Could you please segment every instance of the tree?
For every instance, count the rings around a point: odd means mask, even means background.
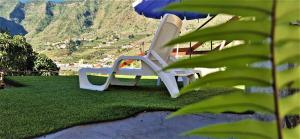
[[[22,36],[17,35],[12,37],[6,33],[0,33],[0,70],[2,70],[9,71],[7,70],[16,71],[24,71],[33,70],[34,62],[35,58],[35,54],[30,44],[27,43],[25,38]]]
[[[17,35],[15,36],[10,36],[9,34],[5,33],[0,33],[0,71],[9,72],[24,72],[21,74],[26,74],[25,72],[39,71],[44,70],[50,70],[57,71],[59,70],[56,65],[52,60],[48,58],[44,55],[40,55],[37,53],[33,51],[32,46],[28,43],[26,41],[25,37]]]
[[[172,68],[191,68],[200,67],[213,68],[226,67],[225,70],[210,74],[192,83],[180,91],[183,94],[194,90],[212,88],[231,88],[238,85],[272,87],[272,94],[267,94],[258,92],[254,93],[247,93],[242,89],[236,89],[231,93],[225,93],[197,103],[187,106],[172,114],[172,116],[207,112],[211,113],[232,112],[239,113],[249,111],[275,115],[275,121],[270,122],[253,120],[247,120],[231,123],[213,125],[188,132],[187,135],[194,135],[218,138],[267,139],[279,138],[292,139],[299,138],[300,134],[300,125],[293,128],[287,128],[283,126],[283,118],[292,115],[300,115],[300,95],[299,91],[300,85],[300,59],[300,29],[298,25],[294,23],[299,21],[300,2],[296,0],[226,0],[222,1],[218,0],[182,0],[182,2],[168,6],[166,10],[175,10],[191,12],[196,12],[216,14],[222,13],[246,17],[253,17],[254,20],[248,20],[232,22],[196,31],[178,38],[167,44],[167,46],[171,46],[175,44],[193,41],[198,41],[225,40],[229,41],[236,40],[245,40],[244,44],[234,47],[228,48],[222,51],[209,53],[208,55],[195,57],[175,63],[166,68],[166,70]],[[271,68],[263,68],[250,66],[254,63],[268,60],[271,64]],[[294,67],[280,71],[278,67],[286,64],[293,64]],[[285,90],[299,90],[294,93],[291,93],[287,96],[282,95]]]
[[[73,41],[75,40],[70,40],[69,44],[67,44],[68,55],[70,55],[77,50],[79,46],[80,46],[82,42],[79,40],[77,40]]]

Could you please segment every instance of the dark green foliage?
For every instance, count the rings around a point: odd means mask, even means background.
[[[30,138],[33,136],[37,136],[69,127],[87,123],[114,120],[131,116],[139,112],[159,110],[176,110],[183,106],[206,98],[217,94],[223,90],[201,91],[201,95],[194,93],[187,94],[177,99],[171,99],[165,88],[155,86],[156,80],[141,80],[139,87],[123,87],[113,86],[107,91],[101,93],[92,91],[79,89],[78,84],[78,76],[70,77],[55,76],[47,77],[32,77],[24,76],[22,77],[7,77],[7,79],[12,80],[16,82],[23,83],[25,87],[18,87],[6,89],[0,91],[0,138]],[[94,77],[90,80],[95,83],[105,83],[105,78],[101,77]]]
[[[93,24],[93,18],[94,18],[91,12],[89,11],[85,11],[83,14],[78,16],[79,21],[81,17],[82,19],[83,17],[83,26],[86,28],[88,28],[92,26]]]
[[[91,15],[91,12],[89,11],[87,11],[82,14],[86,17],[87,17]]]
[[[36,56],[36,60],[34,62],[34,70],[37,71],[45,71],[45,72],[41,72],[41,75],[45,76],[48,75],[46,76],[53,75],[58,75],[59,68],[57,66],[54,62],[45,55],[44,54],[40,54]],[[46,72],[48,71],[49,71],[51,72]]]
[[[73,41],[75,40],[70,40],[69,44],[67,45],[68,55],[70,55],[78,49],[82,43],[81,41],[77,40]]]
[[[132,34],[131,33],[128,37],[129,39],[133,39],[135,36]]]
[[[84,22],[84,26],[87,28],[92,26],[93,25],[93,21],[90,19],[85,19]]]
[[[88,28],[92,26],[93,24],[93,22],[95,17],[95,13],[96,13],[98,9],[97,4],[98,6],[98,2],[96,1],[87,1],[84,5],[84,7],[85,11],[77,17],[78,19],[82,18],[84,19],[83,22],[83,26],[86,28]]]

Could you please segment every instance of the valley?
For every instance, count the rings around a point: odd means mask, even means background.
[[[107,66],[111,65],[114,59],[122,55],[137,55],[148,49],[159,22],[157,19],[150,19],[136,13],[131,5],[136,0],[66,0],[57,2],[42,0],[31,0],[20,2],[17,0],[0,0],[0,29],[7,30],[16,34],[25,35],[26,39],[33,47],[35,51],[45,54],[59,64],[71,64],[76,63],[87,64],[98,67]],[[199,19],[201,20],[185,21],[182,31],[183,34],[195,29],[208,19]]]

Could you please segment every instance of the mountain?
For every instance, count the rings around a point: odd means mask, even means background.
[[[29,32],[26,31],[22,25],[18,24],[13,21],[8,20],[2,17],[0,17],[0,30],[6,31],[10,33],[12,35],[25,35]]]
[[[112,59],[121,55],[135,55],[139,53],[141,49],[147,49],[160,20],[149,19],[135,13],[131,5],[136,0],[66,0],[57,2],[44,0],[28,0],[21,2],[17,0],[0,0],[0,28],[7,27],[11,30],[13,28],[14,33],[26,34],[26,39],[32,44],[34,49],[39,52],[44,53],[57,62],[66,63],[70,63],[77,62],[82,59],[89,63],[99,63],[103,58],[112,57]],[[194,24],[189,24],[184,27],[188,30],[195,29],[198,22],[194,20]],[[142,48],[140,44],[145,44],[145,48]],[[108,62],[103,64],[110,64]]]
[[[13,11],[11,11],[10,15],[9,13],[9,18],[13,21],[17,23],[21,23],[25,18],[25,11],[24,7],[25,9],[25,4],[23,3],[18,3],[15,7]]]

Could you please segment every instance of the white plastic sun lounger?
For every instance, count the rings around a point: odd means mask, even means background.
[[[162,68],[167,66],[172,60],[171,52],[173,48],[171,47],[164,47],[164,45],[179,35],[182,24],[182,20],[178,17],[174,15],[170,14],[166,14],[163,18],[156,33],[149,50],[147,55],[143,56],[122,56],[117,59],[114,63],[113,68],[84,68],[79,70],[79,78],[80,88],[85,89],[93,90],[102,91],[106,90],[110,85],[136,86],[138,82],[142,76],[150,76],[157,75],[164,84],[168,90],[172,98],[176,98],[179,94],[179,90],[177,82],[175,77],[182,77],[185,86],[195,79],[193,70],[191,70],[183,69],[185,70],[177,69],[169,71],[162,71]],[[109,75],[105,83],[101,85],[94,85],[89,82],[87,75],[88,73],[105,74]],[[139,69],[119,68],[119,66],[123,60],[134,60],[141,61],[142,67]],[[115,75],[132,75],[136,76],[134,81],[128,82],[124,82],[117,79]]]

